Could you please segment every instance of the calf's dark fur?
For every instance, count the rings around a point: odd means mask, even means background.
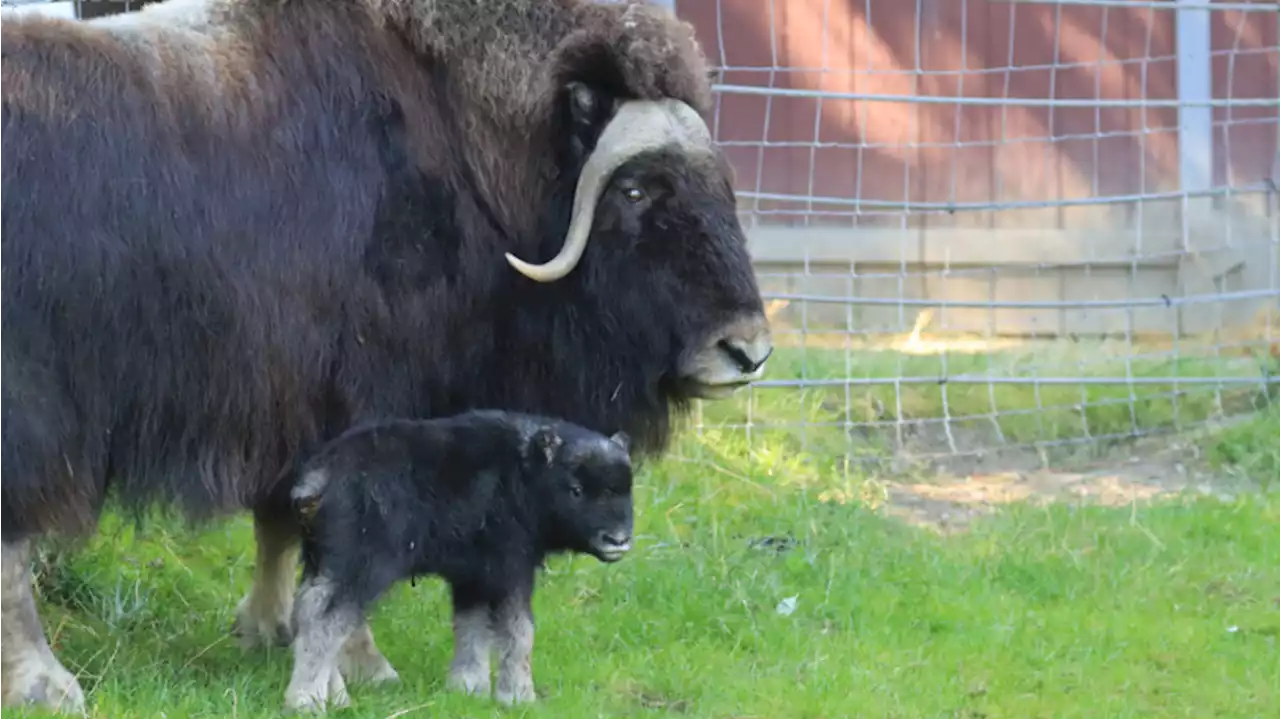
[[[440,575],[452,588],[456,645],[447,685],[468,693],[489,693],[489,649],[499,652],[496,699],[508,703],[535,700],[530,663],[534,630],[530,604],[536,569],[552,552],[588,553],[605,562],[619,561],[629,549],[632,529],[632,470],[626,434],[605,436],[569,422],[535,415],[477,409],[451,418],[420,420],[395,419],[361,426],[328,443],[299,467],[291,494],[302,531],[303,580],[295,602],[294,668],[285,699],[286,709],[308,711],[347,705],[346,680],[394,681],[398,674],[376,648],[365,619],[366,609],[397,581],[420,575]]]

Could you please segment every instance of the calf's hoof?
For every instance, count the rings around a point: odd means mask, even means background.
[[[495,699],[499,704],[507,706],[531,703],[535,702],[537,698],[531,679],[513,682],[509,685],[499,682],[495,692]]]
[[[76,678],[54,658],[38,656],[16,662],[4,676],[3,705],[8,706],[26,706],[60,714],[83,714],[85,710],[84,694]]]
[[[350,705],[350,700],[344,679],[339,671],[330,669],[310,679],[300,680],[295,677],[286,690],[284,703],[286,712],[304,714],[322,714],[328,709],[341,709]]]
[[[390,663],[382,655],[372,656],[358,656],[340,655],[338,662],[339,670],[344,677],[353,683],[374,684],[395,683],[399,681],[398,673]]]
[[[289,713],[303,715],[325,714],[329,709],[336,710],[349,706],[349,698],[344,697],[337,700],[327,700],[312,696],[286,699],[285,709]]]
[[[287,691],[285,699],[285,708],[286,712],[298,714],[323,714],[328,710],[336,710],[350,706],[350,699],[344,687],[334,692],[330,684],[330,691],[300,692]]]
[[[446,681],[446,690],[474,696],[488,696],[490,692],[490,673],[488,667],[478,665],[451,668]]]

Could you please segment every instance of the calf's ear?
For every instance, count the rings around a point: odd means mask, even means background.
[[[558,449],[563,444],[563,440],[552,427],[544,426],[537,429],[530,438],[529,451],[530,458],[542,460],[549,466],[553,463]]]
[[[625,451],[629,451],[630,441],[629,435],[622,431],[619,431],[612,435],[609,439],[620,447]]]

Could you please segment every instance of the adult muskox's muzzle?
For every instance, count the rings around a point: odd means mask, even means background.
[[[717,348],[722,351],[744,376],[750,379],[755,379],[762,375],[765,365],[773,350],[770,334],[766,331],[754,334],[746,339],[729,336],[724,337],[717,342]]]
[[[596,556],[602,561],[611,563],[619,560],[631,549],[631,532],[624,530],[617,529],[613,530],[601,530],[592,541],[592,548]]]
[[[773,351],[772,335],[767,318],[763,314],[754,313],[734,321],[712,335],[704,346],[690,361],[684,373],[691,385],[690,394],[707,399],[720,398],[747,384],[763,377],[768,359]]]

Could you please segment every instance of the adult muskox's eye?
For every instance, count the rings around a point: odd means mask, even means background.
[[[624,198],[633,203],[639,202],[645,198],[645,194],[641,189],[634,187],[629,187],[623,190]]]

